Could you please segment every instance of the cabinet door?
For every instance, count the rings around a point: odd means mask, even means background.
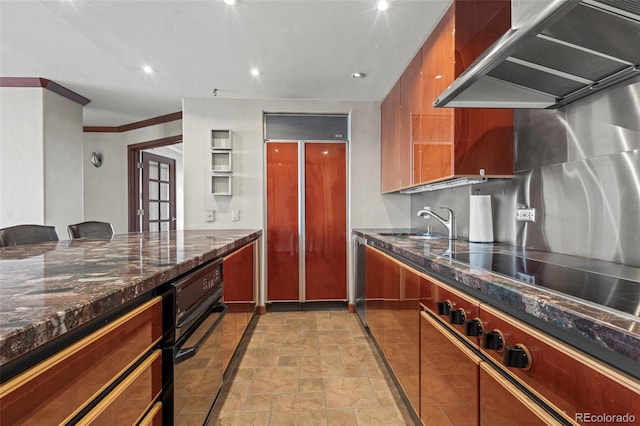
[[[422,56],[421,77],[422,81],[421,114],[421,130],[419,143],[414,143],[413,148],[414,170],[414,184],[429,182],[452,175],[454,116],[454,110],[450,108],[435,108],[432,103],[447,87],[454,80],[454,67],[455,63],[454,50],[454,9],[452,5],[440,21],[423,46],[421,52]]]
[[[422,312],[420,323],[420,360],[421,364],[420,383],[420,416],[424,424],[460,426],[465,425],[477,425],[479,408],[478,381],[480,358],[474,354],[449,331],[427,312]]]
[[[105,326],[58,353],[29,369],[0,386],[0,424],[55,424],[64,423],[76,415],[95,397],[106,389],[140,358],[159,342],[162,336],[162,299],[157,297]]]
[[[276,143],[271,141],[266,147],[267,167],[267,263],[267,275],[268,301],[297,301],[299,297],[299,265],[298,192],[298,144],[289,142]]]
[[[401,188],[402,183],[400,177],[401,173],[400,166],[401,168],[400,158],[401,154],[400,147],[401,130],[400,123],[401,106],[400,79],[398,81],[381,104],[381,121],[380,125],[381,153],[380,167],[381,171],[381,192],[388,192],[395,191]]]
[[[367,325],[371,333],[377,341],[380,341],[384,322],[382,312],[384,301],[384,284],[383,273],[385,264],[384,259],[378,251],[366,245],[365,250],[365,295],[366,317]]]
[[[487,426],[504,426],[516,424],[520,426],[555,425],[562,424],[552,417],[497,372],[487,362],[481,362],[480,367],[480,425]]]
[[[347,200],[346,189],[346,143],[304,143],[305,161],[304,167],[305,184],[305,300],[347,300],[347,286],[346,257],[347,243],[346,204]]]
[[[255,284],[255,259],[254,255],[256,242],[245,246],[225,257],[223,266],[224,274],[224,301],[227,305],[231,314],[238,315],[238,319],[237,323],[246,327],[255,309],[256,301],[256,295],[254,294]]]
[[[401,77],[401,112],[400,123],[401,129],[400,148],[400,184],[402,188],[407,187],[414,183],[413,171],[412,154],[414,144],[419,143],[421,139],[421,74],[422,56],[420,50],[407,67]]]

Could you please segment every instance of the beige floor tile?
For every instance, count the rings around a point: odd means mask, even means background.
[[[356,418],[354,409],[327,409],[327,426],[357,426],[358,424]]]
[[[212,425],[217,426],[265,426],[269,425],[270,413],[268,412],[251,412],[229,413],[222,412],[213,422]]]
[[[379,403],[368,378],[354,378],[338,377],[336,378],[327,378],[325,381],[326,398],[327,408],[349,408],[372,407],[378,407]]]
[[[407,423],[407,419],[401,409],[394,407],[385,407],[381,408],[360,408],[355,410],[357,421],[359,425],[376,426],[378,425],[383,426],[404,426],[412,423]]]
[[[237,370],[232,374],[231,383],[226,382],[214,409],[216,425],[263,425],[327,426],[412,425],[412,419],[376,349],[356,315],[343,311],[321,311],[272,312],[259,317]]]
[[[282,368],[263,368],[259,369],[251,385],[249,392],[252,393],[265,393],[288,392],[297,392],[298,388],[299,372],[297,368],[289,367],[284,367]]]

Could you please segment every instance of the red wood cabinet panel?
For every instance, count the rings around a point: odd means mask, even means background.
[[[266,147],[267,167],[267,274],[268,300],[274,301],[299,300],[299,248],[298,225],[298,143],[281,143],[269,142]]]
[[[123,373],[130,366],[160,340],[162,333],[162,304],[160,298],[156,298],[107,325],[0,386],[0,424],[57,424],[62,423],[77,412]]]
[[[567,414],[568,418],[575,418],[575,413],[597,413],[620,414],[633,413],[636,418],[640,418],[640,383],[574,350],[550,337],[543,334],[519,321],[483,304],[480,313],[486,331],[497,329],[501,331],[505,341],[504,346],[523,345],[529,350],[531,358],[531,366],[528,370],[506,367],[503,363],[503,351],[485,350],[486,353],[537,393]]]
[[[419,410],[419,315],[420,275],[415,271],[404,266],[398,261],[372,247],[366,247],[366,312],[367,323],[379,346],[415,410]]]
[[[162,388],[162,361],[161,350],[157,350],[150,356],[119,385],[99,404],[80,421],[78,425],[102,425],[109,426],[114,425],[137,424],[149,408],[159,396]]]
[[[459,426],[466,425],[477,425],[479,413],[479,392],[478,375],[480,359],[465,347],[440,324],[428,314],[423,312],[420,316],[420,416],[425,425]]]
[[[510,383],[486,363],[482,362],[480,366],[480,426],[500,426],[517,424],[519,426],[558,425],[561,424],[553,419],[538,406],[534,404]]]
[[[381,162],[382,192],[388,192],[405,187],[402,171],[411,169],[410,187],[457,176],[479,175],[482,168],[487,176],[508,176],[513,174],[513,111],[509,109],[495,109],[433,108],[433,102],[481,53],[510,28],[510,1],[500,0],[480,0],[476,1],[456,0],[441,19],[381,106]]]
[[[365,280],[366,284],[365,295],[366,321],[370,331],[379,342],[381,340],[384,324],[382,312],[384,304],[384,280],[383,273],[385,266],[384,258],[380,255],[378,251],[366,245],[365,250]]]
[[[401,106],[400,125],[401,129],[399,150],[400,154],[399,158],[400,164],[400,188],[405,188],[410,186],[414,180],[413,174],[412,151],[414,144],[419,143],[421,139],[421,72],[422,58],[420,50],[409,64],[400,78],[401,92]]]
[[[401,127],[400,123],[401,105],[400,80],[398,80],[381,105],[381,136],[381,192],[389,192],[397,190],[401,187],[402,183],[401,174]]]
[[[346,143],[305,143],[305,293],[305,300],[346,300],[346,251],[347,247],[346,202]]]

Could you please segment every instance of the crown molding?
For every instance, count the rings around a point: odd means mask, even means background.
[[[75,92],[51,80],[37,77],[0,77],[0,87],[39,87],[47,89],[55,93],[79,104],[84,106],[91,102],[91,100],[82,96]]]

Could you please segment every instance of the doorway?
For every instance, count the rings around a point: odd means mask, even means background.
[[[171,137],[134,144],[128,146],[128,224],[129,232],[154,231],[160,231],[180,229],[179,219],[182,214],[181,196],[182,192],[182,180],[178,171],[182,170],[182,134]]]

